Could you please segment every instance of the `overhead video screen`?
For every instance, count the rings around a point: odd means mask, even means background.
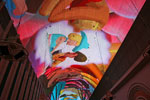
[[[132,25],[145,2],[145,0],[3,0],[6,1],[6,7],[13,21],[17,31],[24,46],[29,52],[29,59],[36,74],[42,83],[46,93],[50,100],[88,100],[99,83],[104,74],[108,68],[111,62],[125,38]]]

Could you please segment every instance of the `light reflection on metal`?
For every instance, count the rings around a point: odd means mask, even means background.
[[[149,56],[150,56],[150,43],[145,50],[143,54],[144,57]]]

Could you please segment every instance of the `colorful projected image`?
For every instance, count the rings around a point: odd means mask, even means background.
[[[72,65],[84,65],[93,63],[98,64],[102,63],[105,64],[109,63],[109,60],[111,56],[109,52],[110,44],[108,40],[106,38],[104,33],[100,31],[95,32],[97,31],[88,30],[84,31],[76,32],[73,31],[73,28],[68,25],[67,21],[62,21],[54,24],[50,24],[41,29],[36,35],[35,38],[34,50],[30,57],[31,62],[33,62],[32,64],[36,71],[37,66],[40,66],[40,64],[47,66],[56,67],[68,68],[69,67]],[[57,29],[58,26],[60,26],[62,27],[58,29],[60,30],[54,30],[52,29]],[[66,29],[68,30],[63,30]],[[36,73],[39,74],[41,73]]]
[[[7,0],[6,6],[13,21],[22,42],[22,43],[27,49],[29,53],[29,59],[36,74],[39,79],[42,83],[46,93],[50,100],[89,100],[90,97],[103,76],[112,60],[126,36],[136,18],[138,14],[145,2],[145,0],[80,0],[37,0],[39,1],[31,0]]]

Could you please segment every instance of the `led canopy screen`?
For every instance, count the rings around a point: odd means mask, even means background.
[[[104,74],[116,53],[131,27],[138,14],[145,2],[145,0],[4,0],[9,13],[19,35],[23,45],[26,47],[29,53],[29,59],[36,74],[42,83],[46,93],[50,100],[88,100]]]

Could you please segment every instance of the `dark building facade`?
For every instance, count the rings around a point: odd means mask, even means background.
[[[106,96],[107,91],[110,91],[114,96],[114,100],[141,100],[139,99],[146,100],[150,100],[150,93],[149,95],[150,87],[150,78],[149,80],[150,72],[150,25],[150,21],[149,16],[150,18],[150,13],[146,12],[150,9],[150,1],[147,0],[141,11],[138,16],[134,23],[125,39],[116,55],[102,79],[98,86],[95,90],[90,100],[99,100]]]
[[[26,58],[22,60],[12,59],[8,59],[1,57],[0,60],[0,100],[38,100],[41,94],[45,96],[41,83],[40,83],[35,74],[27,57]],[[4,46],[1,45],[3,45],[2,43],[18,44],[19,46],[22,45],[17,34],[16,30],[13,25],[13,22],[9,16],[7,10],[4,5],[5,5],[5,3],[1,1],[0,4],[0,44],[1,42],[0,50],[1,48],[0,52],[5,52],[2,50]]]

